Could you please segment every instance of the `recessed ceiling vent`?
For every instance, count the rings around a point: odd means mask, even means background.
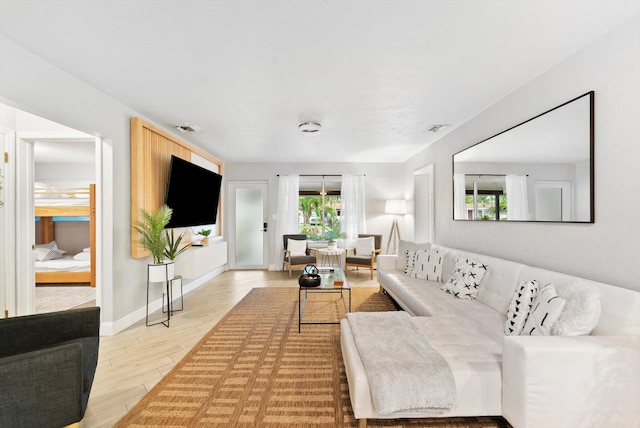
[[[194,133],[198,131],[199,129],[190,125],[184,124],[186,125],[175,125],[175,128],[179,131],[183,133]]]
[[[433,124],[435,125],[431,125],[428,129],[427,127],[427,132],[437,133],[442,127],[452,126],[448,124]]]

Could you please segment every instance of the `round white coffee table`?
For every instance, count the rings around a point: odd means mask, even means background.
[[[345,261],[345,249],[339,248],[320,248],[316,249],[317,257],[317,262],[318,266],[332,266],[339,267],[344,269]]]

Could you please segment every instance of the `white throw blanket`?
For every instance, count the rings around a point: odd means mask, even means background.
[[[386,415],[416,411],[432,411],[436,414],[457,405],[457,394],[452,372],[446,360],[434,349],[420,332],[411,317],[405,312],[359,312],[346,314],[352,333],[366,373],[376,411],[381,415]]]

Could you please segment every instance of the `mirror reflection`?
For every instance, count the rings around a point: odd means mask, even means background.
[[[453,156],[454,220],[530,221],[549,222],[593,222],[593,92],[589,92],[498,134],[458,153]]]

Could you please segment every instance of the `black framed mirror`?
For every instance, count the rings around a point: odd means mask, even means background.
[[[491,137],[453,155],[453,220],[468,220],[594,223],[594,92],[590,91]]]

